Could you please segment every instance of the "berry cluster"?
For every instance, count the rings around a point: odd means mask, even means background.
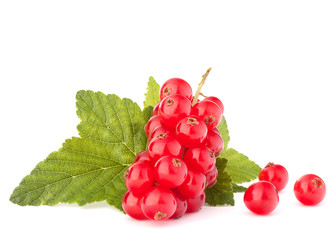
[[[281,165],[270,162],[259,173],[259,181],[249,186],[244,195],[244,202],[247,208],[253,212],[259,214],[267,214],[273,211],[277,207],[279,200],[278,192],[285,188],[288,182],[288,171]],[[294,192],[297,199],[302,203],[306,205],[315,205],[319,203],[324,199],[326,192],[326,187],[324,181],[316,175],[312,174],[306,174],[297,180],[294,186]]]
[[[162,220],[170,218],[178,218],[185,214],[198,211],[205,204],[205,188],[215,185],[218,172],[216,166],[216,157],[220,154],[224,147],[223,139],[216,127],[220,122],[224,109],[222,102],[217,97],[208,97],[192,105],[193,97],[191,87],[184,79],[173,78],[166,81],[160,89],[160,102],[153,108],[153,115],[146,124],[145,131],[149,142],[146,151],[140,152],[136,157],[133,163],[125,173],[125,182],[128,189],[123,198],[122,205],[125,212],[130,216],[136,219],[147,219]]]

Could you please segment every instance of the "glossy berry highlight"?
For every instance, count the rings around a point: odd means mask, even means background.
[[[294,188],[294,192],[296,197],[302,204],[307,205],[316,205],[320,203],[325,198],[326,192],[326,186],[323,180],[318,176],[314,174],[307,174],[299,178],[295,183]]]
[[[172,78],[163,83],[162,87],[160,89],[160,94],[159,92],[160,98],[160,100],[162,100],[166,97],[174,94],[178,94],[183,96],[190,100],[192,99],[192,90],[190,85],[184,80],[180,78]]]
[[[172,191],[166,188],[159,186],[154,186],[146,191],[144,194],[140,205],[143,213],[147,218],[154,220],[164,220],[170,218],[175,212],[177,207],[177,203],[176,198]]]
[[[286,169],[281,165],[270,162],[260,171],[259,176],[259,180],[267,181],[271,183],[275,186],[278,191],[280,191],[283,189],[284,189],[288,182],[288,173]]]
[[[244,195],[244,202],[247,208],[251,211],[257,214],[265,215],[271,213],[277,206],[279,202],[279,198],[278,193],[274,185],[269,182],[263,181],[259,181],[249,186]]]
[[[207,136],[208,132],[208,129],[206,125],[202,119],[196,116],[188,116],[180,121],[177,125],[176,130],[176,136],[179,140],[183,146],[190,148],[191,147],[195,147],[199,145],[204,141]]]

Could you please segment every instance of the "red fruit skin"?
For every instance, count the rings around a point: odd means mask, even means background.
[[[213,128],[212,130],[216,133],[220,135],[221,137],[221,134],[219,130],[217,129],[219,128]]]
[[[259,181],[249,186],[244,195],[244,202],[247,208],[251,211],[257,214],[264,215],[268,214],[274,210],[277,206],[279,202],[279,197],[276,189],[272,183],[264,181]]]
[[[157,127],[163,124],[161,122],[161,117],[157,115],[155,116],[153,116],[149,119],[144,128],[145,132],[147,137],[149,137],[150,133]]]
[[[154,186],[146,191],[143,196],[142,200],[140,204],[143,213],[147,218],[155,220],[164,220],[170,218],[175,212],[177,208],[177,201],[175,196],[172,191],[166,188],[159,186]]]
[[[146,150],[143,151],[137,154],[137,156],[135,158],[133,163],[140,162],[145,162],[152,166],[154,165],[152,161],[150,160]]]
[[[147,148],[147,152],[150,159],[155,162],[162,157],[166,155],[168,155],[179,158],[182,158],[183,148],[179,141],[175,138],[164,134],[162,135],[158,135],[156,138],[152,139]]]
[[[178,78],[172,78],[163,83],[162,87],[160,89],[160,100],[161,100],[170,95],[177,94],[184,96],[191,101],[192,97],[192,91],[191,87],[185,80]]]
[[[153,109],[152,116],[155,116],[159,114],[159,108],[160,102],[158,102],[154,107]]]
[[[175,188],[181,185],[185,180],[187,176],[188,170],[186,163],[182,160],[182,159],[170,156],[162,156],[156,163],[153,170],[155,179],[160,186],[163,186],[169,188]]]
[[[173,137],[175,136],[175,132],[174,132],[166,127],[165,127],[161,125],[160,125],[156,127],[150,134],[148,138],[148,142],[149,142],[153,139],[157,137],[159,135],[164,133],[169,136],[173,136]]]
[[[188,198],[187,201],[187,213],[191,213],[196,212],[200,210],[204,204],[206,199],[206,194],[204,190],[201,195],[199,197],[193,198]]]
[[[136,194],[129,190],[124,194],[122,201],[122,206],[127,215],[128,215],[133,218],[139,220],[143,220],[148,218],[143,214],[140,204],[142,197],[142,195],[140,194]]]
[[[202,119],[196,116],[192,116],[192,115],[182,119],[177,125],[176,130],[176,136],[183,146],[190,148],[191,147],[195,147],[201,144],[205,139],[207,137],[208,129],[206,125]]]
[[[201,195],[205,188],[206,180],[206,179],[205,175],[198,171],[191,169],[189,169],[186,180],[177,188],[180,193],[184,196],[188,198],[195,198]]]
[[[206,177],[206,188],[209,188],[215,185],[217,181],[218,171],[218,170],[215,165],[215,167],[212,170],[205,175]]]
[[[259,174],[259,180],[267,181],[270,182],[276,187],[277,191],[282,191],[280,190],[284,189],[288,182],[288,173],[287,171],[283,166],[278,164],[268,163],[265,168],[262,169]]]
[[[296,197],[302,204],[307,205],[316,205],[322,201],[325,197],[326,193],[326,186],[323,180],[318,176],[314,174],[306,174],[297,180],[294,185],[294,192]]]
[[[175,189],[172,189],[173,192],[176,198],[177,203],[177,207],[175,213],[171,216],[172,220],[174,217],[175,219],[178,218],[182,217],[186,212],[187,210],[187,202],[186,198]]]
[[[208,131],[207,137],[206,138],[203,144],[206,146],[214,153],[215,157],[218,157],[223,150],[224,148],[224,142],[220,134],[216,133],[218,132],[213,130],[217,128],[215,128],[213,129]]]
[[[212,151],[207,147],[203,145],[194,148],[190,148],[186,151],[184,155],[184,159],[186,162],[189,169],[192,168],[197,170],[204,174],[206,174],[212,170],[215,166],[216,162],[216,159]]]
[[[165,125],[172,128],[176,128],[176,126],[180,120],[190,115],[191,109],[191,102],[185,97],[181,95],[175,95],[177,94],[168,96],[161,101],[159,108],[159,114],[164,125]]]
[[[217,99],[219,98],[212,96],[210,96],[205,98],[202,100],[211,101],[218,105],[221,110],[222,115],[224,112],[224,106],[220,99]]]
[[[207,126],[209,130],[213,129],[214,128],[219,124],[221,120],[222,114],[221,110],[218,105],[211,101],[207,101],[203,100],[198,103],[195,104],[192,109],[191,114],[194,115],[198,116],[203,119]]]
[[[126,170],[124,177],[125,177],[125,183],[127,188],[135,193],[140,193],[145,191],[154,184],[154,174],[152,168],[148,163],[144,162],[138,162],[133,164]]]

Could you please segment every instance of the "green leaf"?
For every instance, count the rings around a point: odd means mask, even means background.
[[[243,186],[239,185],[235,183],[231,183],[233,190],[234,193],[239,192],[245,192],[247,188]]]
[[[126,189],[123,176],[125,171],[130,165],[137,153],[144,150],[146,146],[147,139],[143,128],[146,122],[144,115],[137,104],[128,99],[121,99],[115,95],[106,95],[100,92],[84,91],[79,91],[77,95],[77,113],[82,122],[78,126],[80,138],[76,137],[66,140],[61,149],[52,153],[43,161],[38,164],[29,175],[25,177],[11,195],[10,200],[14,203],[21,205],[54,205],[61,202],[66,203],[76,203],[80,205],[108,199],[109,204],[121,209],[121,199]]]
[[[155,81],[153,77],[150,77],[149,80],[147,88],[147,93],[146,91],[145,96],[144,107],[151,106],[155,107],[154,106],[160,101],[159,95],[160,85]]]
[[[206,192],[206,203],[211,206],[224,205],[234,205],[233,190],[232,188],[230,175],[226,172],[224,171],[226,167],[227,163],[227,160],[223,158],[217,158],[216,161],[216,166],[218,170],[218,172],[217,183],[213,186],[205,190]]]
[[[230,139],[229,133],[226,120],[224,116],[223,116],[221,120],[221,121],[217,127],[217,128],[220,132],[224,142],[224,147],[223,152],[225,152],[227,150]]]
[[[248,157],[243,154],[242,154],[231,148],[229,148],[226,152],[222,152],[220,156],[220,157],[224,158],[228,160],[228,163],[225,171],[229,173],[234,183],[239,183],[248,182],[258,177],[259,173],[261,169],[255,162],[251,161]]]

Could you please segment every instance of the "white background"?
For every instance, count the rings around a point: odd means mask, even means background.
[[[0,1],[0,75],[1,89],[0,100],[1,182],[0,239],[170,239],[174,238],[195,239],[282,239],[286,237],[301,239],[334,239],[335,192],[336,98],[336,1],[330,1],[181,1],[93,1]],[[249,212],[242,202],[243,194],[235,194],[236,207],[205,207],[199,212],[174,221],[158,222],[133,220],[103,202],[81,207],[66,204],[53,207],[20,207],[9,202],[10,193],[32,169],[51,152],[60,148],[64,139],[77,135],[76,126],[79,122],[76,115],[75,94],[80,89],[100,91],[130,98],[142,105],[148,78],[152,75],[161,85],[167,78],[178,77],[186,79],[195,88],[208,67],[213,67],[203,90],[204,94],[219,96],[223,101],[231,139],[230,146],[245,154],[261,166],[271,161],[284,165],[289,172],[290,179],[287,188],[281,193],[278,208],[269,216],[258,216]],[[292,190],[295,180],[306,173],[314,173],[326,180],[327,194],[324,202],[314,207],[303,207],[295,198]]]

